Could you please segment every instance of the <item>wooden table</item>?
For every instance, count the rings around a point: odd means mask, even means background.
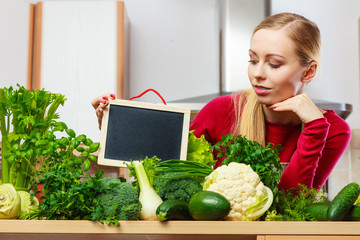
[[[142,239],[153,240],[169,239],[174,240],[184,239],[189,240],[193,239],[200,240],[213,240],[217,239],[222,240],[234,239],[247,240],[310,240],[314,239],[323,240],[351,240],[360,239],[360,222],[264,222],[260,221],[252,222],[228,221],[170,221],[166,222],[150,221],[122,221],[118,227],[104,225],[97,222],[88,221],[48,220],[0,220],[0,239],[3,240],[62,240],[66,239],[87,240],[102,240],[125,239],[138,240]]]

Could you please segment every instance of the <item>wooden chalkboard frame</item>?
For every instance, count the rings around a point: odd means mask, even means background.
[[[126,163],[129,163],[130,160],[136,161],[141,159],[121,159],[121,157],[116,157],[116,159],[113,157],[109,158],[106,152],[111,140],[109,140],[108,131],[110,127],[108,126],[114,121],[109,121],[110,116],[110,111],[114,111],[111,109],[117,109],[117,106],[121,107],[128,108],[135,111],[148,110],[156,112],[156,114],[174,114],[179,120],[179,116],[182,116],[182,126],[179,126],[179,132],[181,130],[181,138],[180,155],[178,159],[186,160],[189,131],[190,117],[191,110],[187,108],[159,104],[125,100],[115,99],[117,100],[110,100],[108,106],[104,109],[100,137],[100,146],[98,158],[98,165],[104,165],[118,167],[126,167]],[[121,126],[128,129],[132,126]],[[139,153],[140,155],[145,153]],[[146,156],[149,157],[154,157],[152,156]]]

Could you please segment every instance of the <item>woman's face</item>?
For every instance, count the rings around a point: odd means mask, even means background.
[[[248,75],[253,88],[255,91],[260,102],[267,105],[271,105],[285,100],[298,94],[302,93],[304,84],[302,81],[302,77],[307,67],[302,65],[301,64],[295,52],[295,47],[293,42],[287,35],[283,29],[278,30],[260,29],[253,35],[249,52],[250,59],[248,69]]]

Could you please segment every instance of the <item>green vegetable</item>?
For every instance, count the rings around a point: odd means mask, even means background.
[[[168,160],[158,163],[154,169],[155,173],[155,175],[158,175],[163,173],[174,172],[183,173],[173,177],[173,178],[188,177],[194,177],[198,179],[198,180],[202,182],[206,176],[207,176],[213,172],[214,170],[213,168],[204,164],[190,161],[178,160],[174,159],[172,160]]]
[[[322,203],[314,203],[307,207],[306,212],[308,213],[318,221],[328,221],[327,214],[327,213],[330,203],[326,203],[324,202]]]
[[[39,206],[39,201],[36,197],[32,197],[30,193],[25,191],[18,191],[21,201],[20,218],[25,215],[28,214],[33,211],[37,210]]]
[[[225,157],[224,162],[223,160],[222,165],[227,165],[232,162],[243,163],[250,166],[259,176],[264,185],[270,187],[276,195],[277,188],[278,182],[279,184],[280,174],[278,174],[282,171],[282,167],[279,161],[278,150],[281,146],[274,146],[273,144],[269,143],[264,147],[256,141],[251,141],[240,135],[234,138],[232,133],[222,136],[222,142],[217,143],[214,147],[219,152],[218,157]]]
[[[230,202],[222,195],[218,193],[210,191],[202,191],[193,195],[190,200],[188,206],[190,214],[195,220],[217,220],[221,219],[225,217],[229,214],[230,210]]]
[[[159,205],[163,202],[161,198],[156,192],[153,187],[150,183],[148,176],[141,161],[136,161],[131,163],[130,168],[133,168],[135,170],[137,182],[139,187],[140,187],[140,193],[139,200],[142,206],[142,208],[140,214],[140,219],[147,220],[158,220],[156,213],[156,210]]]
[[[345,217],[344,220],[353,221],[360,221],[360,206],[357,205],[353,205],[349,212]]]
[[[160,221],[173,220],[191,220],[192,218],[189,212],[188,206],[188,202],[186,201],[174,199],[172,200],[166,200],[160,204],[156,211],[157,217],[158,217]]]
[[[19,195],[12,184],[5,183],[7,184],[0,184],[0,219],[7,219],[16,218],[20,215],[21,205],[21,200]]]
[[[154,183],[153,185],[155,190],[163,200],[176,200],[174,199],[180,200],[189,201],[192,195],[197,192],[202,191],[202,185],[195,179],[191,177],[176,177],[184,174],[180,172],[168,172],[166,173],[161,173],[154,178]]]
[[[32,181],[32,185],[37,185],[40,181],[40,177],[46,173],[57,168],[51,168],[55,165],[62,164],[70,171],[81,169],[86,172],[91,168],[91,161],[96,160],[96,156],[92,153],[100,146],[95,143],[90,147],[85,145],[86,137],[83,133],[80,137],[76,137],[76,134],[74,130],[68,128],[66,124],[62,122],[57,122],[42,136],[35,140],[35,146],[33,149],[37,157],[37,164],[42,167],[35,171]],[[63,136],[56,137],[62,134],[65,130],[68,135],[67,137]],[[80,157],[75,151],[81,152]]]
[[[39,206],[39,209],[31,212],[22,217],[24,219],[43,219],[45,218],[49,220],[84,220],[88,219],[97,220],[103,220],[103,218],[95,219],[92,215],[96,208],[96,203],[95,198],[101,190],[100,184],[103,172],[97,172],[92,176],[88,174],[84,174],[82,169],[70,167],[62,162],[58,162],[49,167],[49,171],[45,173],[40,179],[43,184],[43,189],[40,191],[44,194],[41,198],[42,202]]]
[[[357,199],[354,204],[355,205],[360,205],[360,193]]]
[[[155,156],[151,158],[147,157],[141,160],[141,162],[147,175],[148,180],[150,185],[153,186],[154,176],[155,178],[156,173],[155,168],[157,165],[161,160]],[[136,180],[136,172],[133,164],[127,164],[127,166],[130,171],[129,173],[129,177],[134,177]]]
[[[292,189],[285,191],[278,191],[276,196],[273,198],[278,198],[278,202],[274,203],[270,210],[266,213],[271,215],[269,216],[265,216],[265,220],[278,220],[280,219],[288,221],[314,221],[316,220],[311,214],[307,212],[307,208],[312,204],[318,202],[327,202],[326,194],[325,196],[322,192],[322,190],[316,189],[309,189],[306,185],[299,184],[299,189]]]
[[[273,193],[271,189],[266,186],[265,185],[266,193],[267,194],[258,196],[255,203],[250,205],[245,211],[246,215],[246,220],[251,221],[257,220],[258,219],[269,209],[273,202]]]
[[[204,190],[213,191],[221,194],[231,202],[232,211],[226,216],[226,220],[236,221],[255,220],[259,217],[271,206],[273,199],[273,195],[272,190],[263,185],[257,173],[247,164],[233,162],[228,165],[223,165],[215,169],[210,175],[205,178],[204,186]],[[272,193],[268,194],[268,189]]]
[[[37,155],[33,148],[40,145],[44,142],[38,140],[45,135],[47,130],[52,127],[59,117],[56,112],[59,105],[63,105],[66,99],[60,94],[54,94],[44,90],[31,91],[19,85],[17,90],[12,87],[6,88],[0,88],[0,129],[2,137],[2,164],[1,168],[2,178],[2,183],[12,183],[17,190],[29,190],[30,179],[33,174],[36,165]]]
[[[96,211],[91,215],[95,219],[100,219],[101,222],[105,221],[109,222],[111,220],[115,221],[118,220],[137,220],[139,217],[141,209],[141,205],[139,201],[139,191],[137,187],[133,187],[131,183],[123,181],[119,178],[104,177],[100,184],[100,189],[99,193],[95,198],[97,206]]]
[[[273,211],[267,211],[265,218],[265,221],[283,221],[285,220],[283,216],[280,214],[278,214],[276,210],[271,210]]]
[[[335,196],[330,205],[327,214],[327,216],[329,220],[342,220],[350,210],[356,201],[358,197],[360,192],[360,185],[354,182],[350,183],[341,189],[339,193]]]
[[[216,162],[213,155],[212,151],[212,147],[210,143],[206,140],[204,135],[203,135],[199,138],[197,138],[194,134],[194,130],[189,132],[188,144],[187,157],[187,161],[192,161],[196,162],[210,166],[214,166]]]

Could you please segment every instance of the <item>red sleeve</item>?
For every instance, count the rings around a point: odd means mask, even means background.
[[[229,133],[235,118],[234,107],[232,97],[230,94],[225,96],[217,97],[204,106],[201,110],[196,116],[193,120],[190,125],[190,130],[195,130],[194,134],[198,137],[205,135],[206,140],[213,145],[220,141],[222,136]]]
[[[320,187],[324,185],[329,176],[339,159],[346,149],[350,140],[351,134],[350,128],[347,123],[334,113],[334,117],[330,114],[329,118],[320,118],[304,124],[304,131],[301,133],[297,143],[297,148],[291,158],[289,163],[281,177],[278,187],[280,189],[298,188],[299,183],[303,184],[311,188],[316,187]]]

